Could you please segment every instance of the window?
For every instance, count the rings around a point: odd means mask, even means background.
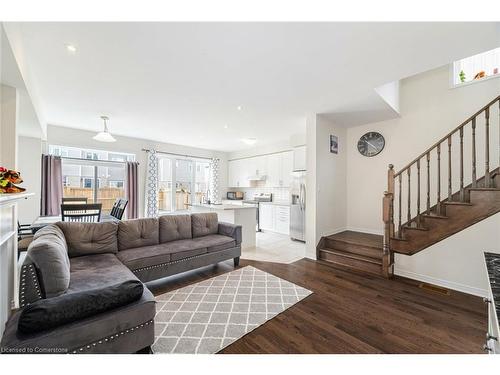
[[[183,210],[188,210],[191,204],[196,203],[205,203],[208,199],[207,195],[209,183],[210,171],[210,165],[209,161],[198,159],[167,157],[159,157],[159,212],[169,212]]]
[[[453,67],[453,86],[459,86],[463,84],[481,80],[490,77],[500,76],[500,47],[492,50],[479,54],[454,62]]]
[[[125,197],[126,171],[124,161],[135,161],[135,155],[131,154],[84,149],[62,146],[49,145],[49,153],[55,155],[62,156],[63,192],[63,197],[86,197],[89,203],[102,203],[102,212],[106,213],[110,211],[116,199]]]

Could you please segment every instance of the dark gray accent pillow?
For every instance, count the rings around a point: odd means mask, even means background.
[[[26,333],[33,333],[55,328],[62,325],[67,324],[99,314],[131,303],[140,299],[143,293],[143,284],[137,280],[129,280],[122,283],[100,289],[89,290],[85,291],[67,294],[52,298],[39,300],[25,307],[22,311],[19,319],[18,326],[19,331]]]
[[[40,284],[43,294],[47,297],[54,297],[63,293],[68,289],[70,280],[70,264],[67,247],[64,234],[57,225],[49,225],[37,231],[32,242],[28,248],[27,255],[24,264],[34,264],[37,270]]]
[[[133,220],[121,221],[119,222],[118,241],[119,250],[123,250],[131,248],[141,247],[159,244],[159,220],[156,218],[142,218]]]
[[[218,234],[218,218],[217,213],[213,212],[209,213],[197,213],[191,215],[192,229],[192,234],[193,238],[199,237],[211,234]]]
[[[159,219],[160,243],[164,243],[173,241],[177,240],[188,239],[192,239],[191,216],[187,215],[163,215]]]
[[[111,222],[91,223],[69,222],[58,222],[57,224],[64,233],[68,247],[68,253],[70,257],[107,253],[118,253],[117,235],[118,227],[117,223]]]

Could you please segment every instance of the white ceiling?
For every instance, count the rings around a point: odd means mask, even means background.
[[[100,114],[110,116],[110,131],[116,134],[225,151],[232,151],[248,148],[240,138],[257,137],[259,146],[280,141],[295,133],[304,132],[305,115],[309,113],[325,113],[343,125],[354,125],[393,117],[396,113],[375,93],[374,88],[448,63],[456,59],[490,49],[498,45],[498,25],[492,23],[65,23],[19,23],[5,25],[14,50],[19,53],[36,89],[37,101],[47,123],[96,131],[101,128]],[[76,45],[78,51],[72,56],[64,47],[68,44]]]

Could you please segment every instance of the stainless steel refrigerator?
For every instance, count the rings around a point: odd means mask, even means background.
[[[305,241],[305,223],[306,201],[306,171],[300,171],[298,172],[293,172],[291,190],[291,199],[290,222],[290,237],[294,240]]]

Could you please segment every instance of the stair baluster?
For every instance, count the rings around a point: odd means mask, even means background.
[[[417,222],[416,223],[418,228],[422,227],[421,226],[420,209],[420,159],[418,159],[416,164],[417,168],[417,214],[416,218]]]
[[[412,224],[410,223],[411,219],[411,179],[410,175],[411,167],[407,169],[408,185],[408,196],[407,215],[407,225],[409,226]]]
[[[472,125],[471,123],[472,129],[472,187],[475,188],[477,187],[476,165],[476,120],[475,116],[472,120]]]
[[[427,190],[426,209],[426,214],[429,215],[430,213],[430,154],[428,151],[426,155],[427,167]]]
[[[451,151],[452,145],[452,141],[451,134],[448,138],[448,202],[452,202],[452,167],[451,156],[452,152]]]
[[[490,188],[490,177],[489,156],[489,125],[490,111],[488,106],[485,110],[485,170],[484,183],[486,188]]]
[[[398,208],[399,212],[398,229],[398,237],[401,238],[402,238],[402,176],[403,175],[399,174],[399,198],[398,196],[399,201]]]
[[[464,178],[463,155],[463,127],[461,127],[460,130],[459,134],[460,138],[460,202],[465,202]]]
[[[441,215],[441,174],[440,176],[441,168],[441,148],[439,143],[437,146],[437,200],[436,211],[438,215]]]

